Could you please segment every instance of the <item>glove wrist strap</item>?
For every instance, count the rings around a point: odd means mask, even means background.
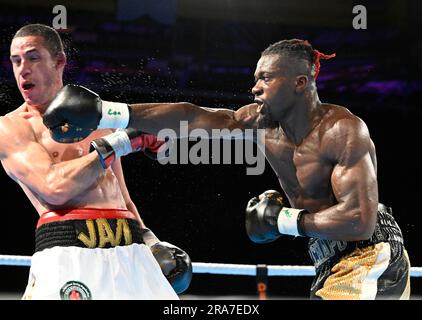
[[[160,241],[151,230],[147,228],[142,228],[141,231],[142,238],[146,246],[151,247]]]
[[[122,131],[118,130],[113,133],[109,135],[103,137],[103,139],[107,141],[112,147],[116,155],[116,158],[127,155],[128,154],[132,152],[132,145],[130,139],[125,131],[121,130]]]
[[[279,232],[283,234],[295,236],[303,236],[302,232],[301,232],[299,224],[301,215],[306,212],[302,209],[298,209],[283,207],[278,215],[277,224]]]
[[[132,147],[131,142],[126,132],[119,130],[111,134],[95,140],[91,141],[91,146],[97,151],[101,164],[104,169],[108,168],[115,160],[120,157],[128,154],[132,152]]]
[[[108,128],[126,128],[128,125],[130,116],[129,107],[127,104],[123,103],[104,101],[102,101],[102,117],[99,123],[98,127],[99,129]]]

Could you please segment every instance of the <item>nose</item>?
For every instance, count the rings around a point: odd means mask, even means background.
[[[255,96],[259,96],[262,95],[263,91],[259,81],[257,81],[255,85],[253,87],[251,91],[252,91],[252,95],[253,93]]]
[[[31,64],[27,61],[23,59],[20,64],[19,69],[18,69],[21,76],[24,77],[31,73]]]

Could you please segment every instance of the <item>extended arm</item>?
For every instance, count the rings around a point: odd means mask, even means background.
[[[235,111],[228,109],[201,107],[190,103],[183,102],[179,103],[150,103],[130,105],[130,118],[128,126],[138,128],[141,130],[157,134],[159,130],[166,128],[173,129],[180,137],[180,121],[187,121],[188,125],[187,131],[200,128],[206,130],[210,136],[212,129],[229,129],[227,130],[253,128],[255,124],[255,120],[257,116],[255,104],[245,106]]]
[[[257,104],[247,105],[236,111],[228,109],[216,109],[200,107],[190,103],[153,103],[126,105],[128,104],[104,101],[95,93],[81,86],[68,85],[63,87],[50,104],[43,117],[44,124],[52,130],[52,136],[54,140],[66,143],[82,140],[98,128],[133,128],[157,135],[161,129],[172,129],[180,138],[181,132],[181,121],[187,121],[187,128],[185,124],[183,130],[188,134],[191,130],[200,128],[206,130],[209,136],[212,129],[241,129],[256,128],[258,119]]]

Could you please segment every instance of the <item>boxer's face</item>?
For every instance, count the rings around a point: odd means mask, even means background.
[[[280,59],[284,59],[277,55],[265,55],[260,58],[257,64],[255,75],[255,86],[251,89],[255,97],[255,101],[259,106],[258,110],[262,115],[264,123],[269,123],[280,120],[287,109],[294,103],[295,93],[295,79],[289,74],[291,73],[288,66],[284,67],[285,63]]]
[[[50,53],[45,47],[43,43],[43,38],[38,36],[26,36],[13,39],[10,50],[11,55],[10,57],[13,67],[14,75],[19,89],[24,99],[27,104],[37,106],[46,104],[54,97],[58,89],[58,82],[61,82],[64,63],[58,58],[53,58]]]

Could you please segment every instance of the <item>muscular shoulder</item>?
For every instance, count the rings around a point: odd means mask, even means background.
[[[326,152],[326,155],[333,160],[345,163],[352,163],[360,158],[371,149],[371,141],[369,131],[364,121],[342,106],[327,105],[328,111],[325,119],[320,128],[321,142],[323,148]]]
[[[352,113],[344,107],[333,105],[324,106],[327,110],[326,115],[321,125],[322,132],[326,133],[328,137],[334,136],[338,138],[349,136],[369,136],[368,129],[364,121]]]
[[[6,114],[6,116],[13,116],[18,115],[20,114],[28,111],[27,106],[24,102],[22,105],[17,108]]]
[[[8,115],[0,117],[0,153],[2,158],[6,155],[9,150],[17,148],[21,146],[26,142],[35,139],[33,130],[31,126],[27,120],[17,115],[13,114]]]

